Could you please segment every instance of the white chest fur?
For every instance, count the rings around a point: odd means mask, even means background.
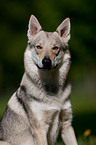
[[[61,105],[56,102],[56,100],[51,103],[52,104],[47,103],[47,104],[43,102],[44,103],[40,102],[34,101],[30,103],[30,108],[31,106],[32,111],[36,117],[38,121],[42,127],[45,133],[48,138],[48,139],[51,143],[52,145],[54,141],[55,142],[56,139],[59,132],[60,127],[59,116],[61,108]]]
[[[52,115],[56,112],[60,112],[61,108],[61,104],[57,103],[56,102],[56,101],[51,102],[53,103],[47,102],[48,103],[43,102],[33,101],[30,103],[30,107],[33,113],[36,114],[37,118],[39,122],[42,122],[46,124],[46,121],[48,123],[49,122],[50,123]]]

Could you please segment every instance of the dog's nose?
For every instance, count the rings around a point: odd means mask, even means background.
[[[51,60],[52,59],[45,57],[44,58],[42,61],[42,62],[44,69],[46,69],[50,70],[51,68],[51,63],[52,65]]]

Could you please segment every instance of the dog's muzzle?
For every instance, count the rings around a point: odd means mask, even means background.
[[[43,61],[42,59],[43,69],[47,70],[50,70],[52,67],[52,62],[50,58],[44,57]]]

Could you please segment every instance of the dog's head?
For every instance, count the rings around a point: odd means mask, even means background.
[[[67,55],[68,43],[68,42],[70,38],[70,22],[69,18],[65,19],[59,26],[56,30],[55,32],[47,32],[43,31],[41,26],[36,18],[32,15],[29,21],[28,38],[28,45],[27,49],[25,53],[25,61],[26,61],[31,64],[31,61],[33,61],[36,66],[40,69],[45,70],[50,70],[55,68],[59,65],[62,64],[63,59],[64,61],[64,56],[67,58],[65,55],[66,53]]]

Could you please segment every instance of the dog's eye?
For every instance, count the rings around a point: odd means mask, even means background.
[[[58,50],[60,48],[56,46],[51,49],[55,50]]]
[[[38,49],[42,49],[42,46],[38,45],[35,47]]]

